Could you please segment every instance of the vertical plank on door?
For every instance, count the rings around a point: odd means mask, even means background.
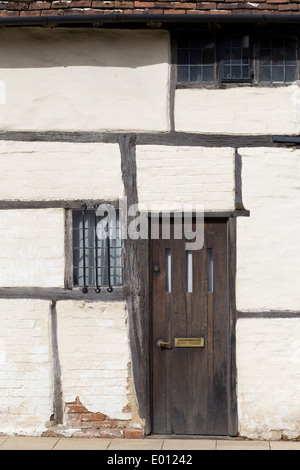
[[[225,435],[228,431],[228,355],[229,333],[228,308],[228,283],[227,268],[228,264],[227,255],[227,224],[223,223],[214,223],[213,228],[213,253],[214,275],[213,312],[213,322],[214,366],[213,370],[214,384],[214,434]]]
[[[166,356],[164,352],[159,349],[156,345],[157,339],[165,339],[167,327],[166,319],[165,298],[165,265],[164,252],[165,254],[164,240],[159,239],[152,243],[153,277],[153,291],[154,293],[152,303],[153,312],[156,312],[153,316],[153,347],[152,362],[153,370],[158,372],[153,374],[152,393],[152,400],[155,405],[153,408],[153,429],[154,433],[162,433],[166,432],[166,422],[167,398],[168,389],[166,381]],[[154,269],[158,269],[157,273]]]

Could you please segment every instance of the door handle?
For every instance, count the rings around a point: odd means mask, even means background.
[[[157,340],[156,344],[158,348],[162,349],[160,350],[167,349],[173,349],[171,348],[166,348],[166,346],[170,345],[170,341],[168,342],[162,341],[164,340],[158,339],[160,340]]]

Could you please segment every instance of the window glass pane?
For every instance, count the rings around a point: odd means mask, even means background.
[[[191,66],[190,69],[190,81],[193,82],[200,82],[201,80],[201,66]]]
[[[249,43],[249,36],[244,36],[242,40],[242,47],[245,49],[249,49],[250,44]]]
[[[213,82],[214,80],[214,66],[204,66],[203,69],[203,76],[202,78],[203,82]]]
[[[214,47],[214,40],[211,38],[203,36],[202,39],[202,48],[205,49],[212,49],[213,51]]]
[[[240,49],[234,48],[232,49],[231,64],[236,65],[241,63],[242,56],[241,52],[242,50]]]
[[[227,65],[231,64],[230,63],[231,56],[230,51],[230,49],[228,48],[224,48],[223,53],[223,63]]]
[[[243,66],[242,69],[242,78],[247,79],[249,76],[249,68],[247,66]]]
[[[269,49],[261,49],[260,52],[260,65],[270,65],[271,59],[271,50]]]
[[[272,79],[273,83],[276,82],[284,82],[284,68],[279,66],[276,66],[272,67]]]
[[[170,249],[166,249],[165,252],[165,286],[166,292],[171,292],[171,251]]]
[[[203,65],[214,64],[214,49],[212,48],[206,48],[208,49],[203,49],[202,54],[202,63]]]
[[[284,50],[283,48],[280,48],[276,49],[272,49],[272,61],[273,65],[283,65],[284,57]]]
[[[223,69],[223,78],[228,79],[232,78],[231,75],[231,67],[229,66],[224,66]]]
[[[177,81],[180,82],[189,82],[189,67],[187,66],[178,66],[177,69]]]
[[[271,68],[266,66],[261,66],[259,70],[259,81],[262,83],[270,83],[271,81]]]
[[[178,63],[178,64],[187,65],[189,64],[189,50],[187,49],[180,49],[179,48],[177,57]]]
[[[190,64],[196,65],[201,64],[201,49],[191,49],[190,54]]]
[[[297,67],[295,66],[287,66],[285,72],[285,82],[287,83],[291,83],[296,80],[297,80]]]
[[[186,264],[187,282],[187,292],[190,293],[193,291],[193,272],[192,265],[193,267],[192,258],[192,252],[191,250],[187,250],[186,253]]]
[[[285,52],[285,61],[286,65],[294,65],[296,61],[296,49],[287,49]]]
[[[242,77],[241,71],[241,67],[239,66],[232,66],[232,73],[231,78],[236,79],[238,79]]]

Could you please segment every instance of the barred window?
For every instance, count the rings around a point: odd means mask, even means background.
[[[101,287],[105,286],[111,292],[114,286],[121,286],[123,281],[122,266],[122,244],[120,218],[119,210],[115,209],[105,213],[103,212],[99,215],[97,204],[93,210],[88,210],[84,204],[81,210],[75,210],[72,212],[73,230],[73,281],[74,287],[81,287],[84,293],[88,292],[89,287],[95,288],[96,292],[100,292]]]

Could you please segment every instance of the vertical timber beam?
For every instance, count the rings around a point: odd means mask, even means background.
[[[149,353],[149,240],[141,239],[132,240],[127,236],[124,241],[125,254],[124,255],[124,293],[127,305],[128,315],[129,336],[132,361],[132,375],[138,410],[140,417],[145,420],[145,433],[148,434],[151,429],[150,414]],[[121,156],[121,163],[122,177],[124,185],[128,208],[134,204],[138,203],[137,179],[136,156],[136,136],[133,134],[121,134],[118,139]],[[130,222],[128,219],[128,226]]]
[[[235,209],[238,210],[243,210],[244,208],[242,197],[242,158],[237,149],[235,151]]]
[[[57,329],[57,318],[56,303],[57,302],[53,301],[50,308],[51,322],[51,329],[52,351],[53,375],[53,382],[54,400],[53,404],[54,412],[54,424],[63,424],[63,415],[64,411],[63,406],[63,398],[61,376],[61,370],[59,356],[58,348]]]

